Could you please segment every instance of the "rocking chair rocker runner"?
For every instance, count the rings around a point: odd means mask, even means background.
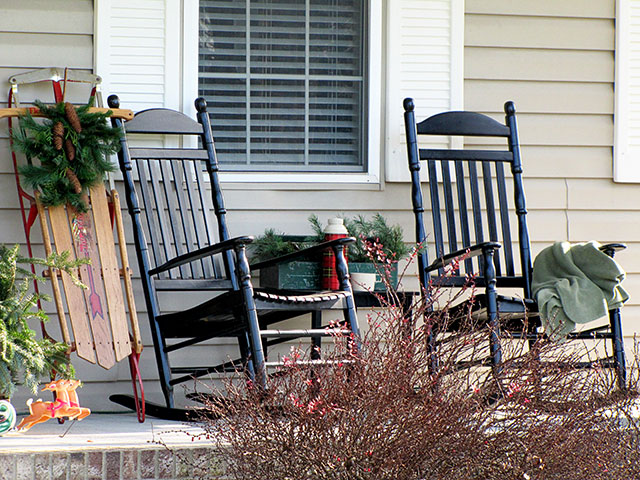
[[[532,295],[532,266],[520,153],[514,103],[505,103],[506,123],[502,124],[485,115],[466,111],[445,112],[428,118],[416,125],[413,99],[407,98],[404,102],[408,159],[412,182],[412,201],[415,218],[417,244],[426,244],[427,240],[435,243],[436,259],[429,265],[426,247],[418,257],[420,282],[425,292],[431,277],[444,286],[461,287],[467,282],[465,274],[477,274],[474,283],[485,291],[475,297],[474,316],[481,317],[489,327],[490,357],[482,361],[500,371],[502,360],[500,336],[504,329],[509,329],[511,338],[525,337],[535,342],[539,323],[538,307]],[[599,362],[600,366],[615,369],[619,388],[624,389],[626,381],[625,359],[622,335],[620,309],[609,310],[609,325],[569,334],[569,339],[610,339],[613,355]],[[419,148],[417,139],[430,136],[464,136],[468,146],[478,137],[490,138],[491,149],[485,148],[447,149]],[[432,228],[428,236],[423,219],[424,210],[420,172],[420,161],[426,161],[431,205]],[[462,259],[458,270],[450,276],[444,276],[444,267],[456,259]],[[602,246],[601,251],[612,257],[616,251],[626,247],[618,243]],[[518,238],[512,242],[509,220],[515,210]],[[520,289],[522,294],[517,297],[497,293],[500,288]],[[508,200],[508,177],[504,165],[509,167],[513,191],[513,205]],[[587,368],[594,365],[590,362],[572,365],[577,368]],[[523,332],[524,316],[528,315],[528,331]],[[493,149],[493,144],[504,146]]]
[[[340,311],[344,319],[343,333],[359,335],[355,308],[344,253],[344,247],[355,240],[350,238],[334,240],[296,253],[250,266],[244,248],[253,240],[250,236],[232,237],[227,227],[226,212],[218,175],[219,170],[205,100],[196,99],[197,122],[179,112],[166,109],[153,109],[140,112],[129,122],[113,119],[113,125],[123,129],[122,147],[118,155],[125,186],[127,204],[133,223],[134,238],[161,384],[167,407],[147,405],[147,414],[174,418],[183,416],[184,411],[174,407],[173,386],[208,374],[222,374],[244,369],[250,379],[262,388],[267,388],[268,375],[267,348],[295,337],[327,335],[328,330],[315,328],[304,330],[267,330],[270,324],[305,314],[328,310]],[[308,293],[253,288],[250,272],[328,248],[334,249],[340,282],[339,291]],[[239,359],[210,366],[171,367],[168,354],[216,337],[230,337],[238,341]],[[136,133],[136,140],[142,142],[146,137],[157,143],[158,134],[200,138],[200,146],[195,148],[129,147],[127,136]],[[206,301],[179,311],[172,311],[181,292],[206,292]],[[158,296],[171,291],[172,304],[162,309]],[[131,399],[119,395],[111,399],[125,405],[131,405]],[[107,103],[114,108],[120,103],[116,95],[111,95]]]

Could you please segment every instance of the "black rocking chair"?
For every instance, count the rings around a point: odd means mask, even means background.
[[[182,113],[166,109],[153,109],[140,112],[130,121],[112,120],[114,126],[122,128],[121,150],[118,155],[124,182],[128,210],[132,218],[134,239],[161,385],[167,407],[147,403],[147,414],[167,418],[184,418],[185,410],[175,408],[173,393],[174,385],[212,374],[236,373],[241,368],[250,380],[267,389],[267,368],[278,362],[267,362],[267,347],[295,338],[306,337],[318,338],[335,332],[317,325],[319,311],[330,310],[340,311],[343,320],[338,330],[359,336],[356,313],[343,249],[355,239],[345,238],[331,241],[282,257],[250,266],[246,254],[246,246],[253,240],[250,236],[231,237],[227,227],[226,212],[218,175],[219,170],[205,100],[200,98],[196,100],[197,122]],[[250,271],[333,248],[340,287],[338,291],[312,292],[295,292],[253,288]],[[239,353],[237,359],[210,366],[170,366],[169,354],[216,337],[231,337],[238,341]],[[312,312],[316,328],[292,330],[267,329],[268,325]],[[181,136],[184,148],[157,148],[159,135]],[[206,301],[177,310],[185,303],[186,292],[206,292]],[[130,147],[127,137],[135,133],[138,143],[149,140],[149,147]],[[131,407],[133,399],[123,395],[113,395],[112,401]],[[170,292],[170,306],[160,307],[158,292]],[[119,105],[119,98],[113,94],[108,100],[109,106]],[[194,137],[195,148],[186,148],[188,136]]]
[[[412,182],[412,202],[416,228],[416,243],[426,246],[427,240],[435,244],[435,260],[430,264],[424,247],[418,257],[420,282],[426,293],[430,278],[447,287],[461,287],[467,283],[466,274],[476,275],[474,284],[485,291],[475,296],[474,316],[488,325],[490,355],[481,361],[499,371],[503,362],[500,336],[506,329],[512,338],[528,338],[531,344],[535,341],[540,323],[537,304],[532,295],[532,265],[520,152],[514,102],[505,103],[506,123],[502,123],[482,114],[465,111],[446,112],[427,118],[416,125],[413,99],[407,98],[403,103],[409,166]],[[620,309],[609,310],[609,325],[569,334],[569,339],[611,339],[613,356],[601,361],[598,365],[615,369],[618,385],[622,390],[627,384]],[[419,148],[417,139],[430,136],[489,137],[481,148],[449,149]],[[424,207],[420,172],[420,161],[426,161],[432,224],[428,235],[423,220]],[[456,259],[460,260],[458,270],[451,275],[445,275],[444,267]],[[618,244],[608,244],[600,249],[610,256],[625,246]],[[515,212],[518,237],[512,244],[510,219]],[[498,294],[498,288],[518,289],[522,294],[517,296]],[[510,181],[513,189],[513,204],[509,202],[508,185]],[[592,363],[584,362],[576,368],[588,368]],[[524,318],[528,317],[527,328],[524,332]]]

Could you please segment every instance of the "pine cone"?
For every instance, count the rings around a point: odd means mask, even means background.
[[[82,129],[79,117],[75,108],[71,103],[65,101],[65,114],[68,121],[71,126],[77,133],[81,133]]]
[[[54,147],[56,150],[60,150],[63,148],[64,128],[62,122],[56,122],[52,128],[52,138]]]
[[[74,146],[72,141],[70,139],[66,139],[64,142],[64,149],[68,160],[71,162],[76,158],[76,150]]]
[[[71,169],[67,168],[65,172],[66,175],[71,184],[72,184],[74,192],[78,194],[82,193],[83,189],[81,184],[78,178],[75,174]]]

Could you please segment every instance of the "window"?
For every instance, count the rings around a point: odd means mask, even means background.
[[[367,0],[200,0],[199,15],[198,93],[207,99],[219,161],[225,165],[225,170],[287,172],[367,172],[366,138],[367,112],[366,60]]]

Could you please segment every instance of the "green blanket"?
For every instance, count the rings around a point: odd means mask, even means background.
[[[559,242],[541,251],[535,259],[533,270],[532,288],[546,333],[554,340],[560,340],[575,329],[577,323],[587,323],[607,315],[608,310],[619,307],[630,297],[620,285],[626,274],[615,260],[599,250],[600,244],[594,241],[586,243],[577,243]]]

